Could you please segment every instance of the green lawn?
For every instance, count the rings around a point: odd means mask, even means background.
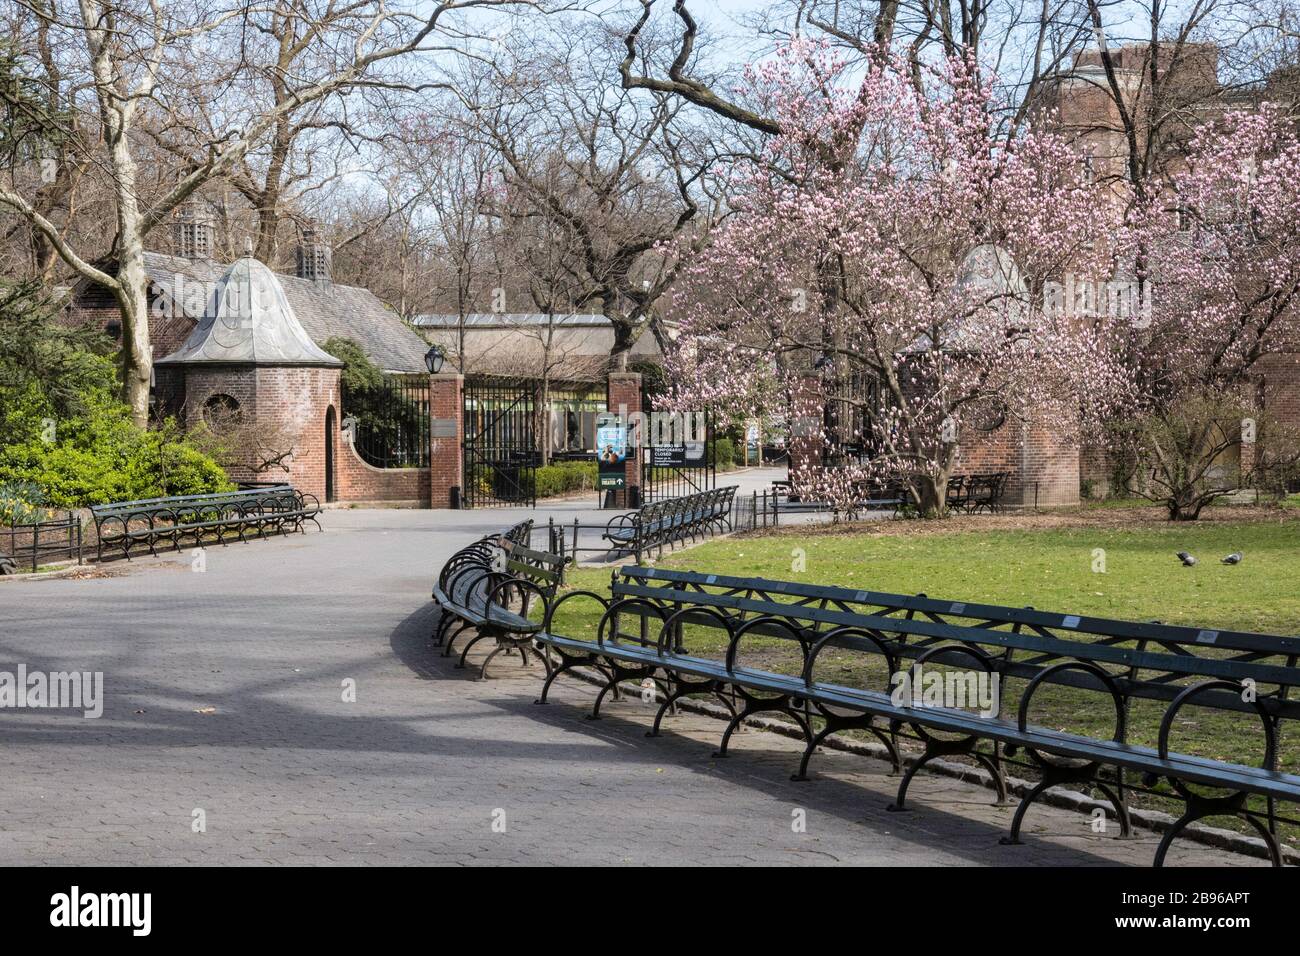
[[[936,523],[894,524],[881,531],[827,530],[724,539],[662,557],[658,566],[821,583],[963,601],[1034,607],[1042,610],[1293,635],[1300,633],[1300,521],[1279,519],[1171,525],[1135,515],[1132,522],[1067,528],[946,532]],[[1256,763],[1262,750],[1261,734],[1255,717],[1187,708],[1177,721],[1176,750]],[[1091,693],[1044,687],[1035,698],[1032,721],[1066,730],[1109,735],[1114,722],[1109,704]],[[877,661],[862,661],[863,655],[843,654],[825,661],[838,681],[880,687],[889,679]],[[749,663],[781,671],[798,671],[798,651],[783,641],[756,638]],[[556,629],[576,637],[592,637],[599,612],[592,602],[573,601],[557,616]],[[1133,704],[1130,740],[1153,745],[1163,705],[1138,701]],[[569,586],[608,594],[609,571],[581,569],[571,573]],[[691,651],[714,657],[724,645],[719,631],[686,635]],[[1300,773],[1300,739],[1284,733],[1282,768]],[[1198,557],[1198,565],[1185,568],[1174,554],[1183,549]],[[1221,565],[1220,558],[1233,551],[1242,551],[1245,559],[1237,566]],[[1005,687],[1004,700],[1013,714],[1019,688]]]
[[[1015,606],[1031,605],[1043,610],[1296,635],[1300,627],[1300,521],[1136,526],[1130,529],[1094,528],[951,533],[893,534],[815,534],[723,539],[663,557],[658,566],[851,586],[883,591]],[[607,589],[609,571],[581,569],[571,575],[575,587]],[[1174,554],[1185,549],[1200,560],[1195,567],[1184,567]],[[1239,566],[1221,565],[1219,559],[1236,550],[1245,554]],[[1104,574],[1093,570],[1096,548],[1104,552]],[[797,570],[798,548],[803,554],[803,571]]]

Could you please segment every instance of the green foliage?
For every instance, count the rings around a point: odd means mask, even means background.
[[[730,437],[718,437],[707,448],[707,459],[719,470],[725,471],[744,464],[744,442],[739,443]]]
[[[0,524],[31,524],[46,520],[50,515],[49,509],[44,507],[44,496],[39,487],[29,482],[9,482],[0,485]]]
[[[384,372],[373,364],[357,342],[343,337],[332,337],[323,343],[324,350],[345,363],[341,376],[344,416],[356,419],[357,449],[369,463],[381,467],[416,467],[420,465],[422,439],[427,430],[426,409],[422,404],[403,397],[400,392],[390,391]]]
[[[381,388],[384,383],[383,371],[372,363],[360,345],[353,340],[343,337],[331,337],[323,343],[323,350],[345,363],[341,375],[342,386],[349,391],[359,394],[373,392]]]
[[[24,487],[23,501],[29,505],[65,509],[119,500],[218,491],[233,487],[222,469],[184,437],[173,421],[147,431],[132,424],[129,407],[119,400],[109,343],[101,334],[63,327],[55,320],[53,309],[32,283],[0,288],[0,485]]]
[[[568,461],[552,463],[536,470],[536,496],[540,499],[594,488],[597,475],[597,464],[593,461]]]
[[[63,419],[84,413],[86,396],[102,391],[113,393],[118,387],[112,356],[114,345],[106,336],[93,328],[66,326],[54,320],[55,305],[43,293],[38,283],[30,281],[14,284],[0,284],[0,393],[8,397],[34,392],[44,397],[54,418]],[[11,401],[0,403],[0,436],[11,435],[14,425],[9,418]]]

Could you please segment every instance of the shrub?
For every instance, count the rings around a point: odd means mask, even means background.
[[[1203,508],[1243,487],[1280,492],[1300,468],[1300,429],[1285,425],[1241,397],[1208,389],[1173,400],[1163,407],[1110,425],[1111,442],[1123,460],[1141,463],[1122,490],[1165,506],[1170,520],[1197,520]],[[1242,469],[1239,457],[1246,421],[1266,440],[1257,445],[1253,467]]]
[[[222,468],[184,437],[174,422],[168,421],[155,429],[141,430],[133,424],[128,406],[116,397],[117,385],[112,364],[93,339],[58,326],[47,302],[0,292],[0,485],[26,488],[23,499],[28,505],[68,509],[118,500],[227,490],[232,486]],[[32,361],[32,356],[46,356],[52,365]]]
[[[597,464],[593,461],[565,461],[555,462],[535,470],[536,492],[537,498],[547,498],[582,490],[588,490],[595,487],[597,475]]]
[[[708,447],[707,454],[709,463],[713,463],[717,470],[725,471],[744,464],[744,445],[729,437],[721,437],[714,440]]]

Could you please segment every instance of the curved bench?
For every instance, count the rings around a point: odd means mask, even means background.
[[[465,668],[470,650],[484,639],[493,639],[497,644],[480,666],[479,680],[487,677],[489,664],[499,653],[517,651],[524,666],[530,652],[549,670],[549,660],[532,644],[562,578],[563,559],[556,555],[532,550],[525,544],[531,535],[531,519],[495,536],[487,536],[461,549],[441,568],[431,594],[441,611],[431,639],[443,649],[443,656],[451,656],[457,637],[472,629],[476,634],[462,645],[457,667]],[[542,617],[529,618],[530,610],[540,605]]]
[[[801,728],[807,745],[794,779],[804,779],[816,747],[832,734],[855,730],[876,736],[900,771],[905,763],[897,741],[905,730],[924,746],[921,755],[906,769],[891,809],[904,810],[909,784],[919,769],[935,757],[967,757],[989,770],[1001,802],[1007,795],[1002,763],[1023,751],[1040,781],[1021,798],[1004,843],[1019,843],[1023,819],[1034,801],[1049,787],[1073,784],[1096,788],[1109,800],[1124,835],[1131,831],[1127,792],[1168,784],[1159,795],[1181,800],[1185,811],[1162,836],[1153,863],[1161,866],[1176,836],[1197,819],[1227,815],[1242,818],[1261,836],[1272,864],[1282,863],[1278,824],[1277,802],[1300,803],[1300,775],[1278,771],[1282,724],[1300,717],[1300,702],[1290,697],[1300,682],[1300,638],[1142,623],[788,582],[626,566],[613,584],[594,642],[566,637],[554,628],[554,608],[537,640],[561,656],[543,684],[542,701],[558,674],[578,666],[594,666],[607,676],[592,712],[621,681],[654,679],[665,691],[651,734],[677,699],[692,694],[713,694],[732,710],[718,753],[724,757],[733,733],[751,714],[780,712]],[[1178,716],[1191,706],[1248,715],[1260,725],[1264,755],[1258,766],[1179,752],[1172,734]],[[920,680],[924,667],[959,667],[990,682],[1023,681],[1019,705],[1009,709],[999,691],[995,713],[977,714],[958,705],[926,703],[898,690]],[[1048,686],[1081,692],[1113,715],[1109,734],[1079,734],[1037,725],[1031,719],[1033,698]],[[885,686],[854,686],[822,672],[828,650],[878,660],[890,678]],[[785,674],[745,664],[745,643],[753,635],[790,642],[802,667]],[[1165,707],[1154,741],[1133,742],[1132,705],[1138,701],[1160,702]],[[685,641],[686,628],[715,628],[727,642],[722,659],[691,652]]]

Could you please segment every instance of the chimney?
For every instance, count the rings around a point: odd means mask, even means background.
[[[185,259],[211,259],[213,251],[213,226],[210,218],[200,204],[194,201],[187,201],[175,209],[173,226],[175,254]]]
[[[331,279],[331,264],[332,252],[328,244],[324,242],[316,223],[308,222],[302,227],[300,241],[297,252],[297,277],[321,283],[329,283]]]

